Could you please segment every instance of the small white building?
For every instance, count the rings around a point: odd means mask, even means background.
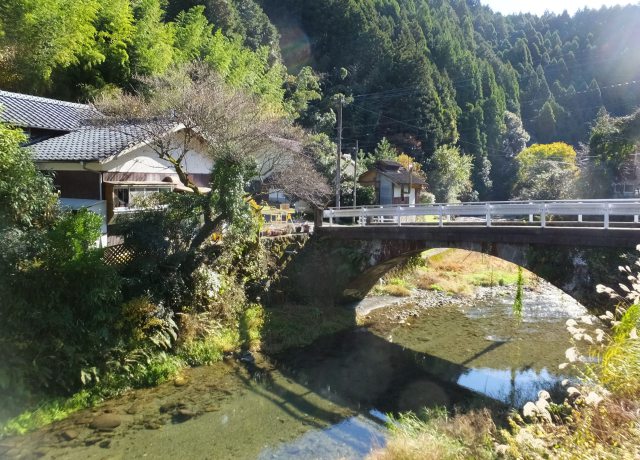
[[[374,186],[376,193],[376,202],[381,205],[402,204],[407,204],[412,205],[419,201],[420,192],[426,184],[425,180],[421,177],[403,167],[400,163],[390,160],[378,160],[373,168],[362,174],[358,179],[358,183],[363,186]]]

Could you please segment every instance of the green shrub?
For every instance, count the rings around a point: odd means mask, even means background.
[[[79,389],[81,370],[103,361],[107,351],[121,340],[113,331],[120,312],[118,306],[121,300],[120,279],[115,271],[103,263],[101,250],[94,248],[102,220],[90,211],[80,211],[74,214],[65,214],[47,231],[28,231],[13,239],[0,241],[0,291],[3,301],[0,305],[0,316],[4,319],[0,325],[0,361],[4,367],[4,381],[0,381],[3,390],[20,382],[31,388],[48,388],[52,391],[68,391]]]

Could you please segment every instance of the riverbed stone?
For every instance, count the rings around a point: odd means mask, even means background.
[[[133,403],[128,409],[127,407],[126,413],[130,415],[134,415],[139,413],[143,409],[141,405],[136,403]]]
[[[147,421],[144,423],[144,427],[147,429],[152,430],[157,430],[161,428],[162,428],[162,424],[157,422],[158,421]]]
[[[99,443],[99,447],[104,448],[109,448],[111,445],[111,440],[109,439],[105,439],[107,440],[104,440]]]
[[[79,437],[79,432],[75,430],[71,429],[67,429],[60,433],[60,437],[65,441],[70,441],[75,439]]]
[[[175,422],[181,423],[186,421],[196,416],[198,414],[197,413],[193,411],[188,409],[182,408],[183,409],[178,409],[175,413],[173,418]]]
[[[96,416],[90,424],[90,428],[95,429],[99,431],[111,431],[121,425],[121,420],[119,416],[115,414],[110,413]]]
[[[174,384],[177,388],[178,387],[186,386],[189,382],[187,378],[183,376],[177,376],[174,380]]]

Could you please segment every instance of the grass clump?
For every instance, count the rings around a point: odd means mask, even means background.
[[[381,293],[397,297],[407,297],[411,296],[411,290],[404,286],[394,285],[385,285],[380,288]]]
[[[379,295],[389,295],[397,297],[407,297],[411,296],[414,286],[408,281],[414,271],[419,269],[419,266],[410,263],[409,265],[395,269],[390,272],[383,278],[382,283],[384,283],[375,288],[375,292]]]
[[[240,319],[240,334],[243,345],[250,350],[257,350],[261,348],[262,335],[262,331],[265,321],[265,313],[263,307],[258,304],[252,304],[244,311]]]
[[[240,343],[240,332],[225,328],[219,331],[216,331],[202,338],[188,342],[181,347],[178,354],[188,365],[193,366],[211,365],[222,360],[225,353],[231,352],[238,348]]]
[[[0,430],[0,434],[5,435],[10,435],[23,434],[43,426],[65,418],[77,411],[91,406],[100,400],[96,395],[87,390],[83,390],[68,398],[56,398],[45,401],[32,410],[26,411],[6,422]]]
[[[419,416],[409,412],[391,420],[389,427],[392,435],[385,448],[375,451],[369,456],[369,460],[406,460],[487,459],[494,458],[491,434],[496,430],[488,410],[473,411],[468,413],[450,416],[446,409],[427,409]]]
[[[615,327],[611,342],[602,355],[600,381],[607,388],[621,397],[637,400],[640,396],[640,340],[636,338],[640,327],[640,305],[634,304],[625,311],[619,322]]]

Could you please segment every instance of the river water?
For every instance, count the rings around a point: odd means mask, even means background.
[[[512,315],[513,294],[507,289],[482,289],[472,301],[418,298],[404,301],[395,306],[368,311],[363,320],[366,326],[325,338],[306,348],[271,358],[256,355],[252,364],[231,360],[212,366],[187,370],[185,382],[163,384],[157,388],[133,391],[96,409],[83,411],[31,435],[1,441],[6,458],[127,459],[131,458],[204,459],[323,459],[362,458],[385,443],[385,414],[437,406],[460,407],[483,404],[517,406],[534,397],[540,388],[549,388],[562,377],[556,372],[569,342],[563,322],[586,313],[583,308],[551,286],[541,283],[535,290],[525,290],[524,316],[519,320]],[[88,427],[92,420],[105,414],[121,424],[112,431],[98,432]]]

